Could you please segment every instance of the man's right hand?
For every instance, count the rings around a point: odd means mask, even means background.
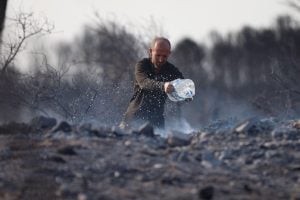
[[[174,86],[169,82],[165,82],[164,85],[164,90],[166,93],[170,93],[174,91]]]

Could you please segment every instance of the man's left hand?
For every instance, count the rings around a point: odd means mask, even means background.
[[[166,93],[170,93],[174,91],[174,86],[169,82],[165,82],[164,85],[164,90]]]

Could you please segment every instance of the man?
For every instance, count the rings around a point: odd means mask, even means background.
[[[153,40],[150,50],[149,48],[149,58],[145,58],[138,62],[135,67],[135,72],[134,93],[120,126],[121,127],[140,125],[141,123],[148,122],[156,128],[164,128],[164,106],[168,93],[172,92],[175,88],[169,82],[178,78],[183,78],[182,73],[172,64],[167,61],[171,51],[171,45],[168,39],[162,37],[158,37]]]

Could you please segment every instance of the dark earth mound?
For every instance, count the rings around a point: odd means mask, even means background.
[[[58,122],[54,119],[42,117],[36,117],[29,123],[12,123],[0,125],[0,199],[14,199],[31,200],[36,199],[51,200],[55,199],[102,200],[138,199],[149,200],[170,199],[174,200],[219,199],[223,200],[258,199],[276,199],[293,200],[300,199],[300,121],[296,120],[282,121],[254,118],[238,124],[231,124],[224,122],[218,122],[200,130],[189,134],[184,134],[174,131],[169,131],[166,138],[155,135],[152,127],[148,125],[141,126],[139,130],[123,130],[113,127],[99,127],[89,124],[74,125],[67,122]]]

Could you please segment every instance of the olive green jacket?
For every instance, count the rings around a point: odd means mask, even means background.
[[[164,64],[159,72],[155,73],[154,66],[149,58],[145,58],[138,62],[135,67],[135,73],[134,92],[124,116],[124,121],[128,124],[135,121],[142,122],[150,122],[153,126],[160,127],[164,127],[164,106],[167,96],[167,95],[164,91],[164,83],[174,80],[178,78],[183,78],[182,73],[172,64],[168,62]]]

